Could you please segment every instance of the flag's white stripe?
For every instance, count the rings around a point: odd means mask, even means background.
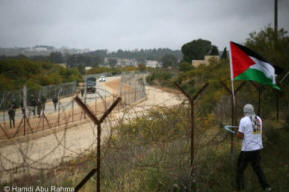
[[[250,66],[251,69],[255,69],[260,71],[264,73],[264,75],[270,79],[272,79],[272,83],[275,84],[276,84],[275,79],[275,71],[274,67],[270,64],[259,60],[253,57],[249,57],[256,63],[254,65]]]

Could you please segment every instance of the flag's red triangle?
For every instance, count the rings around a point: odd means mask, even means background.
[[[252,65],[256,64],[255,63],[240,47],[233,42],[230,42],[232,66],[233,74],[233,78],[234,78],[245,71],[246,70]]]

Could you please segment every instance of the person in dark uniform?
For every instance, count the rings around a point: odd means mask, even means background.
[[[42,109],[44,113],[45,107],[45,106],[47,98],[43,95],[42,94],[41,99]]]
[[[23,116],[25,113],[25,109],[24,104],[22,99],[20,106],[21,104],[21,109]]]
[[[55,112],[56,110],[58,101],[58,97],[55,95],[52,100],[53,101]]]
[[[40,99],[41,98],[38,98],[37,103],[37,114],[39,118],[40,118],[42,107],[42,103]]]
[[[10,127],[11,129],[12,127],[15,128],[15,110],[16,110],[13,104],[11,104],[8,110],[9,119]]]
[[[13,108],[16,109],[18,105],[17,106],[17,102],[15,98],[13,98],[12,101]]]
[[[34,116],[36,115],[35,110],[36,112],[36,108],[37,102],[33,94],[30,96],[30,106],[32,107],[32,111]]]
[[[84,93],[84,88],[81,88],[80,93],[81,91],[81,97],[83,97]]]

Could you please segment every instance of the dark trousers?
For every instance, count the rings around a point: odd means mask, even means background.
[[[15,128],[15,117],[14,116],[12,117],[9,116],[10,129],[11,128],[13,128],[11,127]]]
[[[57,103],[55,102],[53,102],[55,111],[56,111],[57,107]]]
[[[261,156],[260,153],[262,151],[258,150],[255,150],[257,151],[241,151],[241,153],[239,155],[237,167],[237,174],[236,178],[237,186],[238,190],[244,190],[244,172],[248,164],[249,163],[250,163],[254,171],[258,177],[260,183],[263,189],[267,188],[269,186],[266,180],[262,169],[260,165]]]

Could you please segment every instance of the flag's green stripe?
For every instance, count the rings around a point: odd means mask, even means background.
[[[272,79],[269,78],[264,75],[264,73],[258,70],[249,68],[248,69],[234,78],[234,80],[251,80],[259,83],[265,85],[269,85],[273,87],[273,88],[280,89],[276,84],[273,84]]]

